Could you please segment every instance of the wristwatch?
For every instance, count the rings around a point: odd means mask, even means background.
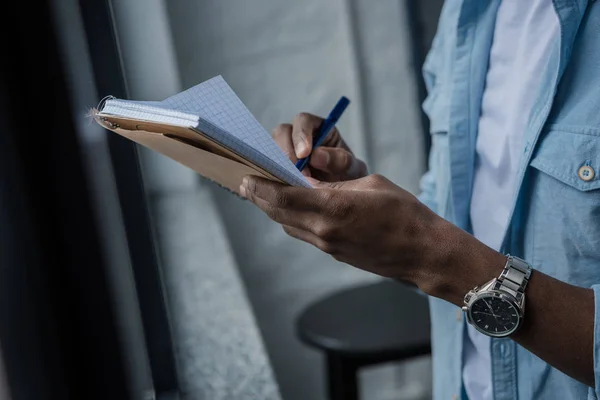
[[[520,327],[524,317],[525,289],[532,273],[532,267],[523,260],[513,256],[508,255],[506,265],[499,277],[492,280],[480,287],[476,287],[465,295],[463,310],[466,314],[467,321],[478,331],[492,337],[507,337],[516,331]]]

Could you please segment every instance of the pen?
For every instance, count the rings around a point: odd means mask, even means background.
[[[330,113],[328,117],[322,123],[317,134],[313,139],[313,143],[312,148],[313,150],[317,147],[321,145],[325,139],[334,127],[345,110],[350,102],[349,99],[344,96],[342,96],[337,103]],[[302,171],[306,166],[308,162],[310,156],[306,157],[307,158],[300,159],[296,162],[296,166],[299,171]]]

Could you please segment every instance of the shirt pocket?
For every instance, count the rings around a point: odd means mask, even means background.
[[[534,169],[523,189],[529,191],[528,202],[529,208],[525,239],[529,257],[536,267],[553,276],[564,281],[581,286],[590,286],[600,281],[600,213],[600,129],[575,127],[552,126],[543,135],[529,165]]]
[[[600,188],[600,129],[592,128],[577,128],[552,126],[542,139],[531,161],[531,166],[549,175],[569,186],[583,192],[595,190]]]

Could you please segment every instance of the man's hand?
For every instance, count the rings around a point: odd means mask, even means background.
[[[504,265],[505,257],[486,246],[464,231],[438,216],[411,194],[379,175],[370,175],[357,180],[338,182],[323,182],[308,178],[316,189],[310,189],[288,186],[252,176],[245,177],[240,188],[240,193],[259,207],[272,219],[281,224],[287,234],[311,244],[332,255],[335,259],[382,276],[396,279],[416,285],[428,294],[461,304],[465,293],[475,286],[498,276]],[[449,280],[459,285],[455,286],[448,285]],[[493,267],[489,269],[482,268],[490,263]],[[460,272],[461,279],[455,279]],[[466,257],[470,262],[464,263]]]
[[[323,121],[322,118],[306,113],[300,113],[294,119],[292,124],[281,124],[273,130],[273,138],[294,163],[299,159],[310,156],[308,167],[303,170],[303,174],[314,177],[322,181],[333,182],[355,179],[366,176],[367,170],[365,163],[355,157],[352,152],[343,140],[337,128],[333,129],[322,144],[311,153],[313,138]]]
[[[291,236],[307,242],[328,253],[338,260],[377,274],[417,284],[422,282],[423,271],[431,271],[439,261],[436,249],[440,225],[447,225],[412,195],[380,175],[371,175],[358,180],[333,183],[320,182],[309,178],[315,186],[316,190],[287,186],[254,177],[246,177],[240,189],[241,194],[253,202],[275,221],[283,225],[284,230]]]

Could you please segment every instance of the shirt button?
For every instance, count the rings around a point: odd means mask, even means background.
[[[585,165],[580,167],[578,171],[578,175],[580,179],[587,182],[593,180],[595,176],[595,172],[593,168],[591,166]]]
[[[453,394],[451,398],[453,399],[451,400],[458,400],[458,396],[455,394]]]
[[[456,320],[460,322],[462,319],[462,313],[463,313],[461,309],[457,309],[456,312]]]

